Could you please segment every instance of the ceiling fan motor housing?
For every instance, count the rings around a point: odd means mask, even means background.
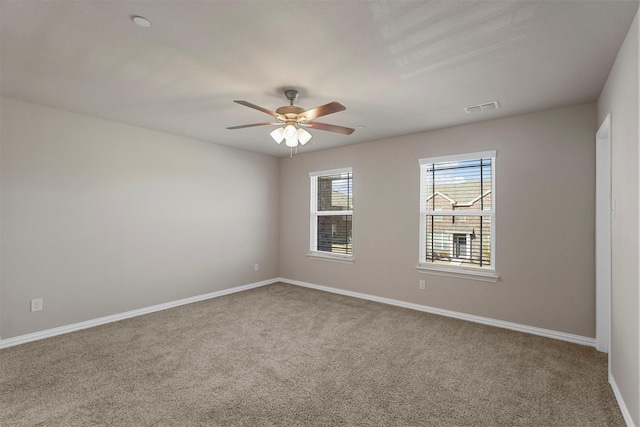
[[[298,116],[301,113],[305,111],[303,108],[295,106],[284,106],[284,107],[277,108],[276,113],[281,115],[289,119],[295,120]]]
[[[299,93],[296,89],[288,89],[283,92],[285,93],[286,98],[290,101],[290,105],[281,107],[276,110],[276,113],[284,117],[287,122],[293,121],[297,122],[300,118],[297,116],[301,113],[305,111],[303,108],[292,105],[297,100]]]

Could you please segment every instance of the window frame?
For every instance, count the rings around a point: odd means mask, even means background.
[[[308,258],[315,259],[353,264],[354,256],[353,233],[353,173],[352,167],[345,167],[331,170],[315,171],[309,173],[310,181],[310,238]],[[317,250],[318,239],[318,216],[351,216],[351,254],[344,254],[322,251]],[[318,179],[319,177],[343,174],[346,173],[351,174],[351,202],[352,210],[330,211],[318,211]]]
[[[419,272],[440,275],[473,279],[485,281],[496,282],[500,278],[497,274],[495,252],[496,244],[496,164],[497,150],[434,157],[419,159],[420,177],[419,186],[420,190],[419,223],[419,256],[417,268]],[[476,211],[464,210],[430,210],[427,205],[427,191],[425,187],[426,179],[424,175],[428,165],[451,162],[484,159],[491,159],[491,208]],[[491,225],[490,246],[490,267],[486,268],[469,266],[438,264],[426,261],[427,231],[427,220],[428,216],[483,217],[490,217]]]

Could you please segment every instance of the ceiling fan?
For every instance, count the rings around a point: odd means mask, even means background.
[[[307,110],[294,105],[299,93],[296,89],[285,89],[284,93],[286,97],[291,103],[287,106],[278,107],[275,112],[243,100],[233,100],[237,103],[263,112],[275,117],[277,121],[256,123],[229,127],[226,129],[240,129],[250,127],[269,125],[284,125],[271,132],[272,138],[279,144],[284,140],[286,145],[291,148],[292,155],[294,147],[297,154],[297,145],[304,145],[311,139],[311,135],[305,128],[309,128],[349,135],[356,129],[340,126],[312,121],[319,117],[342,111],[346,109],[343,105],[335,101],[330,103]]]

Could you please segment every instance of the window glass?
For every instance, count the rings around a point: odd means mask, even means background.
[[[353,178],[351,168],[319,172],[310,173],[311,187],[311,215],[310,248],[311,252],[322,253],[339,257],[352,257],[352,227],[353,205],[353,191],[352,186]]]
[[[495,271],[495,224],[494,169],[496,152],[487,152],[420,160],[421,175],[420,192],[421,201],[420,254],[419,267],[455,270],[464,269],[481,269]]]

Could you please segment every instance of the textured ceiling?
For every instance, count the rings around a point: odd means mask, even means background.
[[[272,110],[287,104],[282,88],[295,87],[301,92],[296,104],[308,109],[335,100],[345,105],[348,110],[323,117],[322,122],[357,128],[350,137],[311,129],[313,140],[301,150],[311,151],[596,100],[636,12],[638,1],[209,1],[4,1],[0,1],[0,93],[4,96],[210,142],[278,156],[288,156],[287,147],[276,145],[269,136],[270,126],[227,131],[228,126],[267,121],[272,117],[232,102],[242,99]],[[495,111],[467,115],[463,107],[497,100],[502,108]],[[132,15],[142,15],[152,22],[150,29],[136,26],[131,20]]]

